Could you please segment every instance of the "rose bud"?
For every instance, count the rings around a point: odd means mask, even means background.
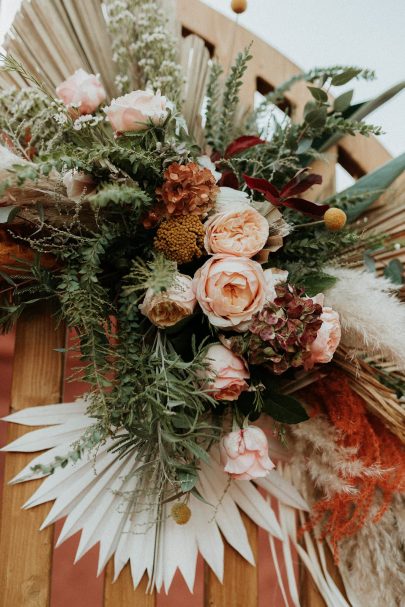
[[[168,103],[166,97],[160,95],[160,93],[154,94],[149,91],[137,90],[118,98],[112,100],[111,105],[105,109],[107,115],[112,127],[116,133],[122,133],[132,131],[142,131],[147,129],[151,124],[158,125],[164,121],[168,114]]]
[[[63,177],[63,183],[66,189],[67,197],[77,202],[83,196],[93,193],[96,188],[96,184],[91,175],[78,171],[68,170]]]
[[[58,96],[68,108],[77,106],[78,113],[82,115],[93,113],[106,98],[106,91],[96,75],[89,74],[82,69],[78,69],[75,73],[57,87],[56,92]]]
[[[150,322],[160,328],[165,328],[173,326],[185,318],[193,314],[194,308],[196,304],[196,300],[191,287],[192,279],[188,276],[178,273],[172,287],[161,293],[156,293],[151,289],[147,289],[143,303],[139,306],[140,312],[149,318]]]
[[[205,380],[204,384],[207,391],[217,400],[222,400],[233,401],[238,399],[241,393],[247,390],[249,386],[246,381],[250,376],[249,372],[242,358],[241,358],[225,347],[219,344],[215,344],[208,347],[204,362],[209,365],[205,370],[201,372],[201,378]]]
[[[231,477],[237,480],[251,480],[257,478],[264,477],[275,467],[268,454],[268,441],[266,436],[262,430],[254,425],[247,428],[240,429],[227,434],[221,441],[220,446],[221,460],[224,466],[224,471],[230,474]]]

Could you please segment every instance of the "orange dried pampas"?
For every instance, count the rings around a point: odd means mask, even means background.
[[[338,544],[343,538],[351,536],[360,530],[366,521],[378,522],[392,502],[394,494],[405,491],[405,446],[378,419],[367,412],[363,399],[352,390],[347,376],[341,372],[335,371],[326,378],[312,385],[306,392],[305,397],[307,401],[322,409],[338,432],[338,445],[343,447],[351,453],[346,473],[341,472],[341,477],[346,486],[352,487],[352,491],[337,491],[332,495],[319,500],[314,506],[311,526],[318,523],[322,524],[324,535],[329,538],[336,558],[338,551]],[[357,469],[351,463],[359,462]]]

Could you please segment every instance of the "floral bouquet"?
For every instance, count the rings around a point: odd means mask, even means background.
[[[69,348],[78,363],[73,376],[88,383],[86,395],[74,403],[26,409],[7,418],[18,423],[50,426],[31,437],[32,450],[45,449],[15,480],[47,477],[26,506],[56,499],[45,525],[67,516],[59,542],[82,528],[78,557],[100,541],[100,568],[115,554],[116,575],[130,559],[135,585],[147,570],[151,585],[169,587],[177,566],[192,589],[198,551],[221,579],[223,571],[223,546],[219,531],[248,561],[253,558],[236,504],[279,541],[297,545],[296,532],[281,523],[289,508],[295,508],[304,526],[326,537],[339,563],[348,595],[367,597],[371,587],[381,604],[381,592],[391,592],[387,605],[399,604],[404,580],[393,562],[403,539],[398,529],[405,485],[404,425],[405,308],[401,305],[402,263],[394,255],[389,264],[378,267],[373,259],[377,251],[401,251],[400,241],[359,219],[405,168],[402,156],[338,194],[322,196],[319,158],[344,135],[378,135],[379,129],[360,120],[350,91],[332,99],[328,90],[374,74],[361,68],[336,66],[303,73],[267,95],[255,109],[241,115],[239,94],[251,49],[242,50],[227,73],[213,60],[199,111],[185,119],[191,99],[183,97],[185,76],[178,61],[178,39],[167,33],[166,14],[151,0],[107,0],[105,6],[116,76],[112,95],[99,77],[80,68],[53,90],[10,54],[3,57],[3,71],[19,75],[30,87],[4,89],[0,95],[0,222],[0,326],[7,331],[32,303],[51,301],[72,336]],[[307,83],[309,99],[301,121],[292,121],[285,96],[298,79]],[[371,568],[368,560],[383,536],[387,559]],[[279,519],[258,488],[279,500]],[[10,450],[23,449],[26,436],[6,447]],[[316,556],[301,550],[319,574]],[[389,590],[384,586],[390,575],[395,579]],[[286,110],[281,119],[276,106]]]

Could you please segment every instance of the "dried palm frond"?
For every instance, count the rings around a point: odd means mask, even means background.
[[[77,69],[82,68],[91,73],[100,74],[104,85],[110,96],[115,93],[114,78],[115,74],[110,41],[102,9],[102,3],[98,0],[86,0],[86,2],[76,2],[72,0],[32,0],[28,2],[23,2],[13,22],[12,28],[4,43],[6,51],[21,61],[30,72],[38,77],[51,91]],[[19,74],[13,72],[2,78],[19,88],[28,85]]]
[[[405,443],[405,403],[401,403],[394,390],[384,385],[379,379],[378,371],[365,360],[349,349],[341,346],[335,354],[334,361],[350,378],[350,385],[353,390],[362,397],[366,405],[371,412],[383,420],[386,426]],[[399,373],[398,368],[390,363],[390,373]]]
[[[195,138],[198,144],[203,144],[204,136],[201,121],[201,114],[210,68],[210,57],[209,52],[203,40],[195,35],[190,35],[183,40],[181,50],[181,62],[185,78],[185,82],[183,96],[184,101],[183,110],[183,114],[189,129],[190,134]]]

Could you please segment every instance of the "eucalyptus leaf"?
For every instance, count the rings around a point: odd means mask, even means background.
[[[9,205],[9,206],[0,207],[0,223],[10,223],[14,218],[17,214],[19,210],[19,207]]]
[[[363,261],[366,268],[369,272],[374,273],[376,272],[376,264],[374,259],[371,255],[366,252],[363,257]]]
[[[343,112],[349,107],[352,100],[354,91],[353,90],[349,90],[335,98],[333,105],[333,110],[336,112]]]
[[[361,73],[362,69],[350,68],[341,73],[336,75],[332,77],[331,84],[334,86],[341,86],[347,83]]]
[[[310,86],[306,87],[308,88],[311,94],[314,98],[316,100],[320,102],[326,102],[328,101],[328,97],[326,92],[321,88]]]
[[[305,421],[309,419],[308,414],[298,400],[290,396],[272,393],[264,398],[263,411],[279,422],[289,424],[296,424]]]
[[[327,111],[325,107],[319,107],[312,110],[307,113],[305,117],[305,122],[313,128],[319,128],[323,127],[326,121],[327,117]]]
[[[368,101],[351,106],[339,110],[334,106],[335,111],[343,112],[343,118],[355,121],[361,121],[371,113],[386,103],[399,93],[405,88],[405,81],[403,81],[391,87],[375,98]],[[319,152],[324,152],[337,143],[342,138],[343,134],[338,132],[334,134],[325,141],[322,144],[319,148]],[[335,99],[335,104],[346,94],[346,93]]]
[[[404,266],[399,259],[395,259],[390,261],[386,268],[384,270],[384,276],[388,279],[395,284],[400,285],[404,284]]]
[[[329,204],[336,207],[342,206],[342,199],[360,196],[359,200],[346,208],[345,209],[349,222],[353,222],[373,204],[381,195],[405,170],[405,152],[399,156],[389,161],[371,173],[365,175],[354,184],[345,190],[326,199],[323,204]]]

